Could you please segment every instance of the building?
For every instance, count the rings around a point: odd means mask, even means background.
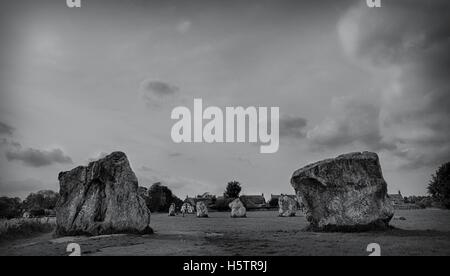
[[[265,199],[264,194],[260,195],[244,195],[240,197],[240,199],[246,208],[250,210],[253,209],[261,209],[266,208],[268,207]]]
[[[186,197],[183,203],[189,204],[192,208],[194,208],[195,211],[196,203],[196,198],[191,198],[187,196]]]
[[[192,197],[186,196],[184,203],[189,203],[187,204],[191,205],[195,210],[197,202],[201,202],[200,201],[204,202],[207,207],[210,208],[215,204],[216,198],[214,195],[210,195],[212,194],[205,192],[207,193],[205,193],[201,195],[197,195],[196,197]]]
[[[406,203],[405,200],[400,191],[399,190],[398,194],[388,194],[388,197],[391,201],[394,208],[395,209],[407,210],[414,209],[420,209],[420,206],[416,204],[410,203]]]
[[[269,200],[273,201],[277,201],[278,202],[280,196],[281,198],[281,195],[275,195],[271,194],[271,199]],[[284,195],[282,196],[287,196],[295,200],[297,200],[297,196],[295,195]]]
[[[405,204],[404,198],[401,193],[402,192],[398,191],[398,194],[388,194],[388,196],[392,203],[394,207],[399,206]]]

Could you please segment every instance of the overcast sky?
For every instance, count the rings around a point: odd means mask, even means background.
[[[68,9],[64,0],[16,0],[1,4],[0,18],[0,195],[25,197],[29,192],[45,189],[59,190],[58,173],[86,163],[118,149],[126,153],[142,187],[161,180],[182,198],[208,192],[221,195],[228,180],[241,181],[244,194],[294,193],[289,180],[295,170],[312,162],[349,152],[370,150],[379,153],[384,174],[391,194],[401,190],[405,195],[425,194],[428,180],[438,165],[450,160],[450,78],[450,2],[446,0],[384,0],[381,9],[368,9],[364,0],[326,1],[285,1],[281,0],[215,1],[84,0],[82,9]],[[280,150],[275,154],[260,154],[258,146],[247,144],[174,144],[169,136],[173,122],[169,115],[175,106],[184,105],[192,109],[193,98],[202,98],[205,106],[280,106]]]

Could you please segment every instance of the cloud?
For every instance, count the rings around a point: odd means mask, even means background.
[[[176,105],[182,98],[179,92],[180,89],[176,86],[166,82],[150,80],[144,80],[140,86],[140,94],[146,105],[151,108],[162,107],[167,105],[172,104]]]
[[[450,56],[447,51],[450,47],[450,25],[447,21],[450,13],[450,2],[443,0],[433,1],[432,5],[428,2],[416,0],[386,1],[384,9],[368,9],[362,5],[355,5],[343,16],[338,25],[338,30],[344,51],[360,65],[374,71],[391,72],[390,77],[379,80],[384,82],[384,88],[380,93],[379,124],[382,128],[380,133],[386,140],[395,141],[396,148],[392,153],[403,161],[403,168],[433,167],[442,162],[450,160],[450,123],[450,80],[448,76],[450,69]]]
[[[2,122],[0,122],[0,135],[4,134],[8,135],[12,135],[14,131],[14,128],[10,126],[9,125]]]
[[[157,96],[161,97],[170,96],[178,92],[179,88],[177,87],[164,82],[158,81],[148,81],[148,80],[143,82],[143,88],[149,92]]]
[[[177,25],[177,27],[176,28],[179,33],[184,34],[188,32],[190,30],[192,26],[192,22],[188,20],[186,20],[181,22]]]
[[[183,154],[178,152],[172,152],[174,153],[169,153],[168,156],[172,158],[175,158],[183,156]]]
[[[146,166],[143,166],[137,169],[140,171],[145,172],[151,172],[155,171],[151,168]]]
[[[97,154],[94,156],[96,157],[92,157],[88,159],[89,164],[91,162],[98,161],[98,160],[103,158],[109,155],[110,154],[103,152],[101,152]]]
[[[139,181],[139,185],[145,187],[149,187],[153,184],[159,182],[171,189],[177,196],[194,195],[199,194],[205,191],[216,192],[215,190],[211,190],[212,187],[211,184],[200,180],[194,179],[187,177],[171,175],[151,168],[146,166],[142,166],[137,170],[142,173],[138,174]]]
[[[306,132],[307,120],[303,118],[299,117],[289,116],[280,119],[280,136],[283,137],[299,138],[303,138],[306,136]]]
[[[6,181],[0,180],[0,196],[20,196],[23,198],[22,199],[28,194],[32,192],[37,192],[38,190],[42,190],[45,186],[41,181],[34,179],[29,178],[29,179],[22,180]]]
[[[6,157],[8,161],[22,161],[26,165],[32,167],[41,167],[48,166],[54,164],[69,164],[73,163],[72,159],[64,153],[61,149],[45,150],[34,149],[32,148],[23,149],[21,148],[11,149],[6,152]]]
[[[251,166],[251,167],[255,167],[255,165],[251,160],[251,159],[244,157],[239,156],[241,157],[236,157],[235,160],[236,160],[244,165]]]
[[[384,142],[381,133],[379,123],[379,107],[373,104],[345,97],[333,98],[332,105],[332,115],[315,127],[307,132],[307,138],[314,144],[322,147],[335,148],[342,146],[358,143],[372,150],[378,151],[384,149],[394,149],[395,145]]]

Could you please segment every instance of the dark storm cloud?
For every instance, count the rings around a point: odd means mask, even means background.
[[[144,89],[148,92],[160,97],[169,96],[173,95],[179,91],[179,88],[175,86],[165,82],[159,81],[150,81],[146,80],[148,81],[144,81],[142,85]]]
[[[41,181],[34,179],[29,178],[31,179],[27,179],[18,181],[8,181],[0,180],[0,196],[4,196],[15,195],[22,193],[26,193],[35,192],[40,189],[42,189],[44,185]]]
[[[355,143],[359,143],[368,148],[376,151],[386,149],[395,149],[395,145],[384,142],[380,131],[379,122],[380,109],[376,105],[365,102],[359,102],[350,98],[335,98],[332,104],[333,112],[332,116],[328,117],[320,124],[308,131],[307,136],[311,143],[321,147],[332,148],[337,148]]]
[[[2,122],[0,122],[0,136],[1,134],[12,135],[14,131],[14,128],[10,126],[9,125]]]
[[[146,80],[141,83],[140,88],[140,94],[146,105],[151,108],[156,107],[160,107],[168,105],[175,104],[180,101],[182,97],[179,92],[180,89],[176,86],[166,82],[150,80]]]
[[[362,58],[369,58],[373,63],[380,64],[401,64],[420,61],[422,66],[445,69],[449,69],[448,65],[449,55],[436,55],[444,51],[449,42],[448,39],[450,32],[450,24],[448,24],[448,19],[450,15],[450,5],[448,1],[444,0],[427,1],[415,0],[398,0],[394,1],[385,2],[385,8],[373,12],[363,7],[355,9],[348,15],[352,20],[361,15],[365,16],[356,19],[360,21],[359,30],[355,38],[353,48],[355,54]]]
[[[173,152],[175,153],[169,153],[168,156],[172,158],[175,158],[183,156],[183,154],[178,152]]]
[[[301,117],[295,117],[291,116],[289,117],[284,117],[280,119],[280,136],[282,137],[303,138],[306,136],[306,132],[307,120]]]
[[[450,80],[448,76],[450,72],[450,25],[447,20],[450,16],[450,2],[438,0],[434,1],[404,0],[397,1],[385,1],[384,8],[376,10],[369,10],[362,6],[353,7],[340,22],[339,29],[344,48],[350,55],[375,67],[394,71],[392,81],[387,83],[380,106],[381,111],[380,124],[385,127],[382,136],[389,136],[396,144],[394,155],[406,161],[402,167],[413,169],[425,166],[435,166],[441,162],[450,160],[450,121]]]
[[[72,159],[68,156],[60,149],[54,149],[49,151],[30,148],[25,149],[20,148],[13,150],[8,150],[6,153],[6,157],[8,161],[22,161],[26,165],[32,167],[41,167],[48,166],[54,164],[69,164],[73,163]]]

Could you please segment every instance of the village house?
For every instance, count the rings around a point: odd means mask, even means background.
[[[420,209],[420,206],[410,203],[406,203],[404,198],[401,193],[401,191],[399,191],[398,194],[388,194],[388,197],[391,201],[394,208],[395,209],[407,210],[412,209]]]
[[[396,206],[402,205],[406,202],[404,202],[404,198],[401,193],[399,190],[397,194],[388,194],[388,196],[392,203],[395,209]]]
[[[242,195],[240,198],[240,199],[244,205],[248,210],[263,209],[267,208],[268,207],[265,199],[264,194],[260,195]]]
[[[210,194],[210,193],[207,192],[201,195],[197,195],[196,197],[192,197],[186,196],[184,203],[187,203],[193,207],[194,209],[195,210],[197,202],[199,202],[201,201],[205,203],[208,208],[210,208],[215,204],[216,198],[215,196]]]

